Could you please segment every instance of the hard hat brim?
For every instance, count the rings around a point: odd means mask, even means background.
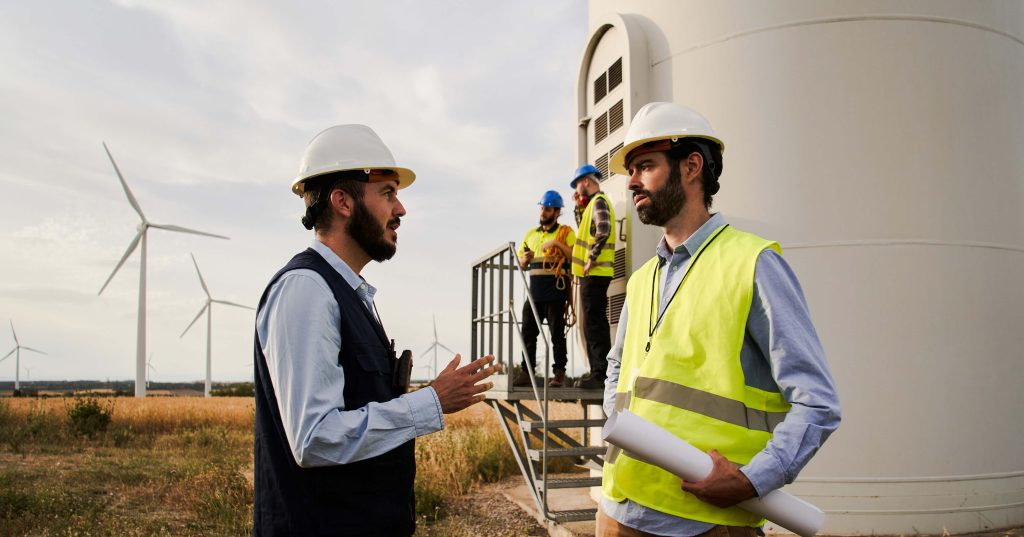
[[[637,140],[623,147],[613,154],[609,162],[609,169],[614,173],[628,176],[629,173],[626,167],[626,159],[633,150],[648,143],[663,140],[673,140],[687,138],[698,138],[708,140],[717,144],[723,154],[725,150],[724,143],[719,139],[715,137],[704,135],[691,135],[687,136],[669,135],[665,135]]]
[[[409,186],[415,181],[416,175],[411,169],[399,167],[380,166],[371,168],[373,170],[389,170],[396,174],[392,175],[376,177],[368,175],[367,182],[380,182],[384,181],[397,180],[398,184],[397,188],[400,190]],[[314,175],[299,177],[294,180],[292,186],[292,192],[301,197],[304,193],[304,183],[309,180],[331,174],[341,172],[357,170],[362,170],[365,168],[350,168],[338,167],[340,168],[322,170]]]

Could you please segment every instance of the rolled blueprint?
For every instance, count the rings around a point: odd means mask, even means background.
[[[627,410],[615,413],[607,419],[601,435],[605,441],[626,451],[628,456],[661,468],[691,482],[701,481],[711,473],[713,466],[711,457],[684,440]],[[803,537],[811,537],[817,533],[824,521],[825,513],[816,506],[780,490],[775,490],[760,498],[754,498],[738,503],[739,507],[769,520],[778,525]]]

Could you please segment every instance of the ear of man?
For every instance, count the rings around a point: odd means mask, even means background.
[[[704,161],[702,156],[699,152],[695,151],[689,154],[686,159],[680,161],[681,170],[680,171],[684,181],[684,185],[688,186],[696,184],[702,184],[702,180]]]
[[[333,211],[343,218],[351,218],[354,210],[355,201],[353,197],[340,188],[336,188],[330,192],[330,203]]]

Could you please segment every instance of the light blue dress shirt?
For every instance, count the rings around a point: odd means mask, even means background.
[[[381,455],[416,437],[441,430],[444,426],[443,414],[434,389],[430,387],[411,392],[384,403],[372,402],[362,408],[346,409],[344,398],[345,377],[338,356],[342,343],[338,327],[342,313],[326,281],[313,270],[298,269],[284,273],[270,289],[265,305],[257,314],[257,333],[277,399],[282,422],[295,460],[300,467],[314,467],[349,463]],[[376,291],[326,246],[314,239],[311,247],[328,262],[363,299],[367,308],[373,313],[373,297]]]
[[[766,447],[740,469],[749,479],[760,497],[791,482],[840,423],[840,410],[837,392],[821,344],[811,321],[808,307],[797,278],[783,258],[772,249],[761,253],[755,266],[754,291],[740,358],[747,384],[767,391],[778,392],[792,405],[783,422],[776,426]],[[620,503],[603,497],[600,508],[619,523],[650,533],[673,537],[691,537],[712,529],[712,524],[681,518],[642,506],[627,499]],[[663,236],[657,248],[661,269],[661,300],[659,312],[663,312],[689,268],[691,257],[715,230],[726,223],[723,215],[716,213],[680,246],[671,252]],[[616,386],[618,382],[628,313],[625,305],[622,310],[615,343],[609,353],[604,408],[606,414],[613,412]],[[678,292],[685,295],[685,287]]]

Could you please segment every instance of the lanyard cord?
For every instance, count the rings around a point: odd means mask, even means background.
[[[657,322],[654,322],[655,302],[661,264],[659,263],[655,270],[652,281],[651,304],[651,315],[649,316],[648,339],[645,349],[645,353],[650,351],[652,339],[669,307],[687,279],[684,275],[684,281],[677,286],[665,307],[657,316]],[[717,230],[702,246],[694,257],[687,270],[687,276],[691,272],[694,267],[703,253],[728,225],[728,223]]]

